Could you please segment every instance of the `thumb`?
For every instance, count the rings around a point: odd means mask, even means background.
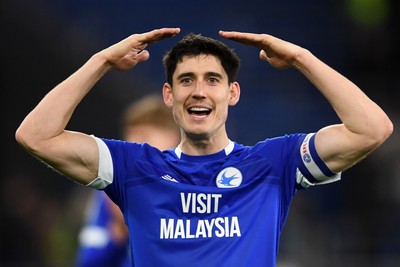
[[[150,56],[150,54],[147,50],[143,50],[141,51],[137,54],[136,59],[139,62],[143,62],[148,60]]]
[[[269,58],[266,52],[264,51],[266,50],[261,50],[259,54],[259,57],[260,59],[268,62],[269,60]]]

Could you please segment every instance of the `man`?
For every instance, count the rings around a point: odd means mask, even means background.
[[[325,96],[341,120],[342,124],[327,126],[316,133],[304,134],[300,133],[268,139],[250,147],[237,144],[229,139],[225,126],[229,106],[236,105],[240,97],[240,87],[236,79],[239,61],[236,55],[221,42],[198,35],[189,35],[172,48],[164,58],[167,80],[163,87],[164,102],[170,107],[181,132],[181,142],[175,149],[162,152],[150,146],[104,139],[64,130],[75,108],[101,77],[111,69],[127,70],[150,57],[146,46],[179,33],[180,28],[164,28],[141,34],[135,34],[96,54],[75,73],[53,89],[26,118],[17,131],[16,138],[25,149],[62,173],[80,183],[104,190],[122,210],[128,226],[135,266],[275,266],[280,234],[286,219],[290,202],[297,189],[338,180],[341,172],[361,160],[385,141],[392,134],[393,126],[387,115],[354,84],[318,59],[308,50],[266,34],[260,34],[220,31],[220,36],[260,48],[260,59],[279,69],[296,68]]]
[[[129,241],[128,230],[119,207],[112,202],[103,191],[94,191],[86,208],[87,216],[85,223],[80,232],[79,237],[79,247],[76,259],[76,267],[123,267],[132,266],[129,248]],[[137,100],[128,106],[123,115],[122,126],[122,135],[124,139],[129,142],[143,143],[145,142],[161,150],[170,149],[176,146],[179,142],[179,130],[171,114],[171,110],[166,107],[161,96],[155,94],[151,94]]]

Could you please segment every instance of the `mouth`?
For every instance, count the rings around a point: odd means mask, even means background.
[[[210,114],[211,113],[211,109],[210,108],[200,107],[192,107],[188,109],[188,113],[192,116],[196,117],[197,118],[204,118]]]

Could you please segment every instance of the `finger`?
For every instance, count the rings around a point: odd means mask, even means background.
[[[262,40],[259,34],[250,33],[246,33],[234,31],[220,31],[219,34],[223,37],[232,40],[247,44],[253,44],[254,42],[258,42]]]
[[[259,54],[260,59],[268,62],[268,60],[269,60],[271,56],[269,56],[265,50],[261,50]]]
[[[136,59],[138,62],[142,62],[148,60],[150,56],[150,54],[147,50],[143,50],[141,51],[137,54]]]
[[[179,33],[180,32],[180,28],[163,28],[159,29],[153,30],[152,31],[138,35],[137,37],[137,41],[143,44],[143,43],[150,44],[166,38],[173,37]]]
[[[234,41],[247,45],[251,45],[256,47],[260,49],[265,49],[268,45],[268,35],[264,34],[247,33],[231,31],[231,32],[220,31],[221,36]]]

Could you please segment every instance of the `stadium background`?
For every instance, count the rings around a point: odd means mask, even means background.
[[[0,191],[1,258],[0,265],[5,267],[72,266],[77,232],[81,223],[88,189],[77,185],[45,167],[21,149],[14,140],[14,132],[24,117],[48,91],[82,65],[91,55],[131,34],[166,26],[181,27],[182,31],[178,37],[158,43],[149,48],[151,55],[150,62],[140,64],[134,71],[109,73],[79,106],[68,128],[105,137],[119,138],[120,114],[131,101],[149,92],[160,92],[164,79],[161,57],[172,45],[186,33],[193,32],[217,38],[219,29],[269,33],[305,47],[356,83],[389,114],[396,127],[399,122],[400,79],[398,75],[399,47],[399,3],[393,0],[359,0],[335,1],[305,0],[265,1],[253,0],[155,1],[57,0],[5,0],[0,3],[1,37],[1,98],[3,167]],[[400,139],[396,129],[391,138],[372,155],[345,173],[341,182],[301,192],[295,197],[282,238],[278,267],[327,266],[400,266]],[[232,139],[244,144],[252,144],[264,138],[294,132],[310,132],[338,121],[329,105],[300,74],[293,70],[278,71],[258,59],[257,49],[226,41],[240,55],[242,66],[238,80],[243,88],[240,104],[231,109],[228,126]]]

